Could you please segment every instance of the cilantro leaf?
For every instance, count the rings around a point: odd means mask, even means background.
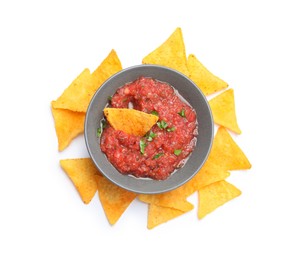
[[[183,107],[182,110],[179,112],[177,113],[182,117],[186,117],[185,114],[185,110]]]
[[[175,151],[174,149],[174,154],[177,156],[181,154],[182,150],[180,149],[176,149]]]
[[[168,124],[163,120],[159,122],[157,122],[158,127],[161,129],[166,129],[168,126]]]
[[[140,153],[143,154],[144,154],[145,150],[145,148],[147,145],[147,143],[142,139],[141,139],[139,144],[140,148]]]
[[[154,154],[153,159],[157,159],[165,154],[163,153],[159,153],[155,155]]]

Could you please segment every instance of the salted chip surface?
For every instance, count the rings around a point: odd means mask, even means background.
[[[143,58],[142,63],[145,64],[154,64],[166,66],[175,69],[188,76],[189,74],[187,66],[187,60],[184,41],[181,28],[177,28],[164,43],[145,57]]]
[[[152,127],[158,120],[158,116],[133,109],[119,108],[104,108],[104,115],[106,116],[107,120],[110,124],[115,130],[120,130],[128,134],[139,136],[144,136]]]
[[[228,84],[223,80],[216,76],[211,72],[198,60],[194,54],[190,54],[188,57],[188,63],[189,77],[195,82],[205,95],[209,95],[226,88],[228,87]]]
[[[52,106],[52,112],[54,120],[56,133],[58,141],[58,150],[61,151],[68,147],[72,140],[84,131],[84,127],[85,113],[83,112],[76,112],[66,109],[61,109],[53,108]]]
[[[231,136],[227,129],[223,127],[219,127],[216,134],[214,138],[212,148],[208,160],[217,165],[223,169],[228,170],[246,170],[251,168],[251,164],[248,159],[244,153],[236,143]]]
[[[235,108],[234,94],[234,90],[233,89],[229,89],[218,95],[209,101],[209,103],[213,116],[214,122],[218,124],[219,125],[223,126],[236,133],[240,135],[241,131],[238,125],[237,120]]]
[[[149,204],[148,214],[147,227],[148,229],[152,229],[157,226],[161,224],[165,223],[185,213],[186,212],[177,209],[164,207],[153,204]]]
[[[98,189],[99,198],[107,218],[110,224],[112,225],[116,223],[128,207],[132,201],[138,196],[134,193],[126,190],[116,185],[111,182],[106,178],[102,176],[97,175],[96,178]]]
[[[60,160],[60,164],[62,168],[71,180],[76,188],[81,198],[86,205],[91,201],[95,194],[97,190],[97,185],[95,175],[102,175],[95,166],[90,158],[79,158],[77,159],[66,159]]]
[[[199,196],[198,211],[198,218],[201,219],[216,209],[220,206],[233,199],[241,195],[241,191],[233,185],[223,180],[223,181],[216,182],[202,188],[198,191]]]

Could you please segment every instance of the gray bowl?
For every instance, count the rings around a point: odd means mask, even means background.
[[[89,154],[99,171],[113,183],[123,188],[137,193],[148,194],[154,194],[169,191],[182,185],[188,181],[196,174],[206,161],[212,144],[213,134],[213,121],[211,111],[207,101],[200,89],[188,78],[182,74],[172,69],[165,67],[154,65],[139,65],[125,69],[114,75],[107,80],[102,85],[94,95],[90,103],[86,114],[84,135],[86,144]],[[198,122],[198,134],[196,147],[183,167],[174,172],[168,179],[159,181],[150,179],[141,178],[137,178],[119,173],[115,167],[110,163],[105,155],[100,148],[99,138],[97,136],[97,129],[100,125],[100,121],[104,117],[103,110],[108,101],[108,97],[114,95],[117,89],[127,83],[135,80],[141,76],[150,77],[168,83],[176,89],[179,93],[196,111]]]

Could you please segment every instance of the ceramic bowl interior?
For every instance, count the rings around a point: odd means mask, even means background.
[[[155,65],[139,65],[125,69],[114,75],[105,82],[103,84],[94,95],[87,110],[85,122],[85,141],[89,153],[96,166],[102,174],[115,184],[123,188],[137,193],[148,194],[153,194],[165,192],[176,188],[182,185],[191,179],[199,170],[203,165],[207,158],[212,145],[213,133],[213,121],[211,111],[207,101],[200,89],[188,78],[182,74],[169,68]],[[127,175],[123,175],[110,163],[105,155],[100,148],[100,140],[97,136],[97,130],[103,117],[103,110],[107,103],[108,97],[114,95],[117,89],[127,83],[134,81],[140,76],[149,77],[168,83],[176,89],[179,93],[196,111],[198,123],[198,134],[196,147],[183,167],[174,172],[168,179],[160,181],[142,178],[137,178]]]

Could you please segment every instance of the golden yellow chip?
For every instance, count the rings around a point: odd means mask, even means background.
[[[212,111],[214,122],[229,129],[230,130],[238,134],[242,133],[238,126],[235,109],[234,93],[233,89],[229,89],[210,100],[209,103],[210,106]]]
[[[240,148],[235,142],[232,138],[228,131],[223,127],[219,127],[216,134],[214,138],[212,148],[208,160],[226,170],[243,170],[250,169],[251,165],[247,157]]]
[[[241,191],[238,189],[233,185],[223,180],[223,181],[216,182],[202,188],[198,191],[199,196],[198,211],[198,218],[201,219],[211,212],[213,211],[220,206],[233,199],[237,197],[241,194]]]
[[[64,109],[57,109],[52,107],[52,112],[55,124],[56,136],[57,134],[58,142],[58,150],[61,151],[65,149],[71,142],[72,140],[84,131],[84,127],[85,113],[83,112],[75,112],[70,110]]]
[[[115,51],[113,49],[109,54],[92,74],[90,73],[89,69],[85,69],[70,85],[57,100],[52,102],[53,108],[60,108],[67,109],[78,112],[86,112],[87,108],[94,94],[102,84],[106,80],[111,76],[122,69],[121,63]]]
[[[77,159],[68,159],[60,160],[60,164],[65,172],[69,177],[75,186],[80,195],[80,196],[84,203],[88,204],[94,196],[97,190],[97,185],[95,175],[101,175],[95,166],[90,158],[81,158]]]
[[[148,114],[144,112],[132,109],[110,108],[105,108],[104,113],[108,121],[112,127],[116,130],[120,130],[128,134],[139,136],[144,136],[152,127],[158,120],[158,116],[152,114]]]
[[[165,192],[165,193],[149,195],[150,194],[142,194],[138,195],[139,200],[151,204],[164,207],[177,209],[181,211],[186,212],[192,210],[194,206],[189,202],[186,199],[183,193],[180,192],[180,190],[172,190],[174,191]]]
[[[94,93],[109,77],[123,69],[120,61],[115,50],[112,49],[108,56],[104,59],[102,63],[98,66],[92,74],[93,77],[95,82],[95,86]]]
[[[113,184],[106,178],[102,176],[96,176],[96,182],[97,180],[99,198],[105,213],[108,220],[111,225],[115,224],[128,207],[132,201],[138,196],[134,193],[126,190],[120,187]]]
[[[187,66],[187,61],[184,40],[183,42],[183,37],[181,28],[177,28],[164,43],[145,57],[143,58],[142,63],[145,64],[154,64],[166,66],[175,69],[188,76],[189,74]]]
[[[205,95],[209,95],[226,88],[228,87],[228,84],[224,81],[210,72],[196,57],[195,55],[191,54],[190,54],[188,58],[188,63],[189,77],[195,82]]]
[[[230,176],[230,173],[223,168],[219,165],[217,165],[208,160],[197,174],[189,181],[179,188],[182,189],[182,193],[187,197],[194,193],[196,191],[208,185],[219,181],[224,180]]]
[[[147,224],[147,228],[150,229],[151,229],[170,220],[175,218],[185,213],[184,211],[176,210],[178,209],[164,207],[158,206],[154,204],[149,204],[148,217]]]
[[[78,112],[86,112],[91,99],[94,93],[95,85],[94,87],[95,82],[89,70],[90,69],[85,69],[69,86],[69,87],[65,89],[63,93],[57,100],[52,102],[53,108],[60,108],[67,109]]]

